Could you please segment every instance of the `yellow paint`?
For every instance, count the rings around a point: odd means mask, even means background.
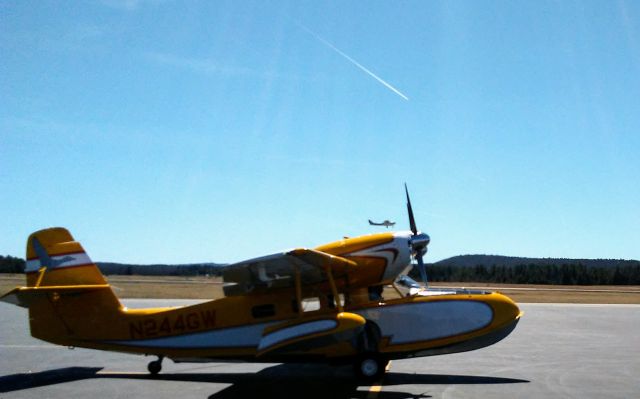
[[[385,233],[382,233],[367,235],[359,237],[349,238],[326,244],[320,246],[315,248],[318,251],[334,255],[340,256],[344,254],[359,251],[393,241],[393,234],[389,232]]]
[[[35,284],[35,287],[39,287],[41,285],[46,269],[45,267],[40,267],[38,274],[37,280]]]
[[[367,395],[367,399],[373,399],[377,398],[382,389],[381,385],[375,385],[371,386]]]

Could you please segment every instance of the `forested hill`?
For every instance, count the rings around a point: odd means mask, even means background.
[[[632,260],[598,259],[527,258],[487,255],[464,255],[450,258],[431,264],[427,264],[427,272],[431,281],[452,282],[477,282],[527,284],[589,285],[640,285],[640,261]],[[412,270],[412,276],[418,277],[417,270]]]
[[[606,268],[638,265],[640,262],[635,260],[609,259],[577,259],[555,258],[537,258],[517,257],[494,255],[459,255],[436,262],[431,265],[443,266],[450,265],[468,267],[482,265],[486,267],[493,266],[504,266],[511,267],[519,265],[560,265],[581,264],[587,267],[606,267]]]

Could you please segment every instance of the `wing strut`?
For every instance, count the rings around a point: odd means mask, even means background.
[[[340,299],[333,276],[332,270],[329,264],[327,264],[329,263],[325,264],[325,269],[330,285],[338,311],[338,312],[342,313],[343,312],[343,308]]]
[[[297,311],[298,309],[298,315],[300,318],[303,316],[302,301],[301,278],[301,275],[298,264],[294,264],[295,285],[296,297]]]

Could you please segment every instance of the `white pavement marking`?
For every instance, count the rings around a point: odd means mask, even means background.
[[[576,307],[599,308],[603,307],[614,308],[640,308],[640,304],[588,304],[566,303],[522,303],[518,303],[528,306],[537,306],[544,307],[548,306],[555,307]]]

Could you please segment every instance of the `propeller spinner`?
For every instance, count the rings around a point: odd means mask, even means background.
[[[427,247],[430,241],[430,237],[426,234],[418,231],[415,220],[406,183],[405,184],[405,190],[407,201],[407,208],[412,235],[409,241],[411,248],[418,265],[421,278],[425,287],[428,287],[427,276],[425,266],[423,260],[423,256],[427,251]]]

